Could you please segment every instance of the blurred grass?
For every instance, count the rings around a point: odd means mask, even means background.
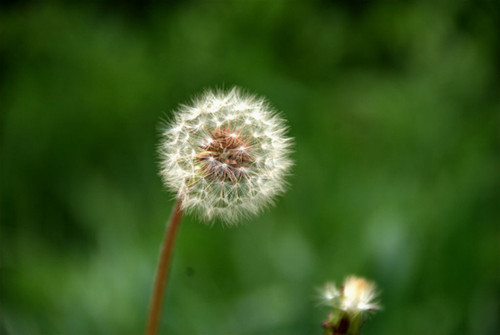
[[[180,231],[161,332],[176,334],[319,334],[326,311],[316,307],[315,288],[328,280],[340,281],[350,273],[365,276],[379,283],[384,310],[366,323],[365,334],[496,334],[500,332],[498,297],[500,293],[499,230],[499,86],[498,7],[494,2],[382,2],[270,1],[186,2],[130,6],[113,4],[72,5],[58,2],[25,2],[4,6],[0,12],[0,262],[0,332],[7,334],[136,334],[143,330],[159,245],[174,196],[163,190],[157,171],[158,124],[178,104],[207,87],[238,85],[268,97],[290,122],[290,133],[295,139],[295,166],[289,190],[273,209],[237,228],[208,227],[187,216]]]

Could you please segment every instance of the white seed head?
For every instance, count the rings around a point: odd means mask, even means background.
[[[357,314],[366,311],[371,311],[380,309],[379,304],[373,301],[377,296],[377,290],[375,284],[363,278],[353,276],[348,276],[339,290],[333,283],[327,283],[321,291],[321,303],[345,312],[353,314]]]
[[[182,208],[187,211],[196,213],[204,219],[209,220],[217,218],[229,224],[234,223],[244,215],[255,214],[273,203],[275,197],[284,191],[285,183],[284,178],[288,173],[292,163],[289,157],[291,141],[286,135],[287,128],[283,119],[262,98],[245,94],[236,88],[229,91],[207,91],[194,101],[192,106],[181,105],[163,133],[163,140],[160,147],[161,160],[161,175],[166,186],[177,194],[182,201]]]
[[[341,309],[350,312],[356,313],[368,310],[374,310],[379,309],[379,305],[373,301],[377,295],[376,285],[374,283],[362,278],[351,276],[345,279],[343,286],[341,302]]]

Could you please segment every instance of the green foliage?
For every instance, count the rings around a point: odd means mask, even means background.
[[[241,227],[228,229],[216,224],[212,229],[187,216],[180,230],[162,323],[163,334],[320,334],[327,311],[316,307],[314,289],[330,279],[338,282],[351,272],[372,279],[380,286],[383,309],[362,328],[365,334],[492,334],[500,332],[498,317],[499,275],[498,237],[499,207],[499,86],[498,9],[490,2],[358,2],[346,4],[298,1],[203,1],[120,9],[111,6],[25,3],[0,9],[0,334],[137,334],[143,330],[161,238],[173,203],[173,195],[163,190],[158,173],[158,125],[178,103],[207,87],[237,85],[268,97],[290,122],[290,133],[295,139],[295,166],[289,190],[276,207]]]

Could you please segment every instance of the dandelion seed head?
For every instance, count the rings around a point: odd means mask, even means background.
[[[243,93],[235,88],[229,91],[207,91],[194,101],[194,106],[180,106],[164,133],[160,148],[161,158],[161,173],[164,183],[182,199],[182,209],[195,213],[208,221],[217,218],[229,224],[234,223],[243,216],[256,214],[273,203],[275,197],[283,192],[285,187],[285,178],[292,164],[289,157],[291,140],[286,134],[287,127],[284,120],[261,98]]]
[[[374,310],[379,309],[379,305],[373,301],[377,295],[376,287],[374,283],[362,278],[351,276],[345,279],[342,292],[341,307],[343,310],[356,313],[368,310]]]
[[[349,313],[355,315],[365,311],[371,311],[380,309],[380,305],[373,300],[377,297],[377,290],[375,284],[363,278],[352,276],[348,276],[341,287],[337,288],[334,283],[326,283],[320,291],[320,300],[321,304],[332,307],[337,310]]]

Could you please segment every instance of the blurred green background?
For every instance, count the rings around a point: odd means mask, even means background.
[[[0,245],[0,333],[5,334],[138,334],[143,332],[160,242],[173,204],[173,195],[163,188],[158,173],[159,124],[177,105],[206,88],[240,86],[268,98],[290,123],[290,135],[295,138],[294,167],[288,192],[279,199],[277,206],[235,228],[210,227],[186,216],[178,237],[161,330],[169,334],[319,334],[328,310],[317,307],[316,289],[326,281],[340,281],[351,273],[377,281],[384,310],[373,316],[363,329],[366,334],[500,334],[499,204],[500,6],[494,1],[351,2],[242,0],[238,1],[121,2],[83,3],[23,1],[4,3],[0,8]]]

